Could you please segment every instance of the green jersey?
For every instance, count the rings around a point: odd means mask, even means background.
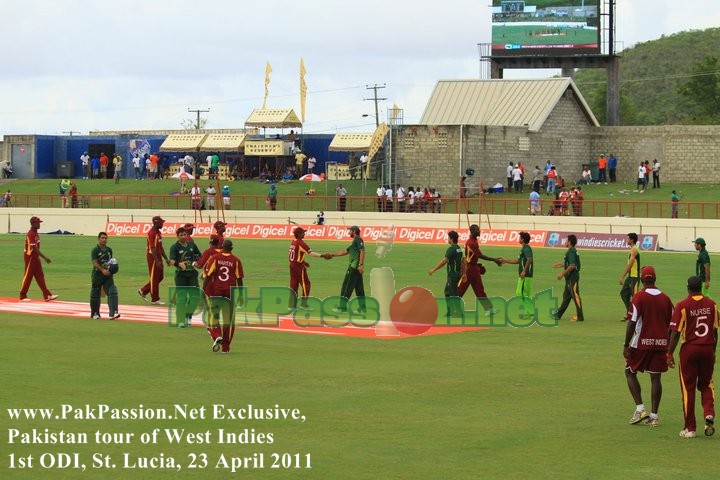
[[[696,275],[700,278],[702,282],[706,282],[705,269],[705,264],[710,265],[710,258],[707,251],[704,247],[698,252],[698,257],[696,263]]]
[[[456,244],[451,244],[446,251],[445,257],[447,260],[447,272],[448,276],[452,275],[460,277],[461,273],[461,264],[463,257],[463,249]]]
[[[518,269],[518,273],[520,273],[524,270],[528,260],[532,260],[533,256],[532,249],[529,245],[526,244],[521,247],[519,258]],[[532,278],[533,276],[534,262],[531,262],[526,271],[525,276],[527,278]]]
[[[350,258],[349,257],[350,264],[349,262],[350,267],[357,269],[359,267],[360,257],[360,251],[364,249],[364,243],[362,239],[357,235],[353,240],[351,244],[346,250]]]
[[[566,270],[570,265],[575,265],[575,269],[564,276],[568,280],[575,280],[579,279],[579,272],[581,267],[580,258],[575,247],[570,247],[567,251],[564,257],[564,266]]]
[[[107,269],[109,260],[113,257],[113,253],[111,248],[106,246],[103,250],[99,245],[96,245],[91,252],[91,261],[96,261],[103,268]],[[98,275],[102,277],[103,276],[100,271],[93,267],[92,274],[93,276]]]
[[[176,273],[185,273],[189,275],[197,275],[197,272],[192,265],[192,263],[198,260],[202,254],[201,253],[195,243],[191,242],[187,242],[184,246],[179,242],[177,242],[171,247],[168,259],[175,261]],[[186,268],[183,271],[180,267],[180,263],[184,263]]]

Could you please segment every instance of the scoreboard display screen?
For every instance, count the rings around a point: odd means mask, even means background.
[[[600,36],[600,0],[493,0],[492,9],[492,57],[520,56],[595,55],[601,53]]]

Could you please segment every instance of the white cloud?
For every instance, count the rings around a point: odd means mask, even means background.
[[[479,78],[479,57],[476,44],[490,40],[490,1],[458,0],[442,3],[432,0],[343,2],[338,0],[241,2],[225,0],[130,0],[101,2],[93,0],[20,1],[0,0],[3,17],[0,40],[5,47],[0,54],[4,74],[0,78],[0,134],[55,133],[72,130],[177,128],[183,119],[192,117],[187,108],[210,108],[208,126],[220,128],[241,127],[253,108],[259,107],[263,100],[265,61],[272,64],[269,106],[294,108],[299,115],[299,59],[305,58],[308,91],[305,132],[368,131],[374,126],[374,118],[361,115],[375,113],[366,84],[386,84],[378,95],[388,99],[380,104],[382,120],[394,102],[404,109],[405,123],[417,123],[437,79]],[[720,1],[691,2],[698,8],[670,1],[646,0],[618,0],[618,39],[627,46],[685,29],[713,26],[720,22]],[[505,71],[507,78],[539,73]],[[555,72],[540,72],[544,77]]]

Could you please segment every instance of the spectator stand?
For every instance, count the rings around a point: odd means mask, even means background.
[[[295,169],[295,153],[302,151],[302,137],[293,132],[293,136],[285,135],[284,129],[302,128],[302,123],[293,109],[277,109],[265,108],[254,110],[245,122],[245,127],[262,129],[262,135],[252,135],[244,141],[244,149],[243,168],[248,172],[257,172],[257,175],[250,173],[250,177],[265,177],[265,181],[278,181],[288,168]],[[268,133],[267,129],[280,129],[279,133]],[[303,172],[295,172],[297,177],[301,176]]]

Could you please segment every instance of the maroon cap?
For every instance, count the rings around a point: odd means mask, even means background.
[[[31,225],[33,223],[40,223],[44,222],[39,218],[40,217],[34,216],[32,217],[31,217],[30,221]]]
[[[654,279],[656,278],[656,274],[655,269],[651,266],[646,266],[642,268],[641,273],[641,278],[643,279],[650,278]]]
[[[155,216],[152,218],[152,222],[155,223],[164,223],[165,221],[164,219],[159,216]]]
[[[189,229],[193,229],[196,227],[191,223],[187,223],[183,226],[186,230]]]
[[[212,234],[209,241],[211,245],[212,244],[215,245],[219,243],[219,241],[220,237],[216,234]]]
[[[307,231],[303,228],[299,226],[293,230],[293,234],[296,236],[297,236],[301,233],[303,233]]]
[[[214,223],[214,227],[222,226],[226,226],[227,225],[226,223],[219,220]]]

